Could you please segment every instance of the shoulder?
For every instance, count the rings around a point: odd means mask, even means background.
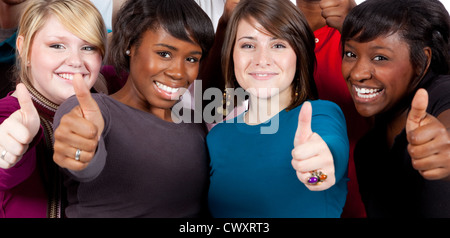
[[[314,109],[316,109],[320,112],[338,113],[342,112],[341,108],[335,103],[331,101],[325,100],[315,100],[310,102],[313,108],[313,115],[314,113]]]
[[[319,115],[329,115],[335,117],[335,116],[342,117],[343,117],[343,113],[340,107],[335,103],[331,101],[325,100],[312,100],[308,102],[312,103],[311,104],[312,110],[312,115],[313,117]],[[293,109],[292,108],[292,112],[296,112],[298,116],[298,114],[304,104],[301,104],[301,105]]]
[[[209,131],[207,135],[207,139],[208,141],[213,140],[223,140],[220,138],[223,138],[228,135],[232,135],[237,128],[236,128],[236,124],[239,120],[237,118],[242,116],[241,114],[240,116],[229,119],[225,121],[223,121],[217,124]]]
[[[313,100],[310,101],[312,108],[312,117],[311,126],[313,130],[318,133],[322,136],[326,134],[337,134],[346,136],[346,121],[343,113],[340,107],[336,103],[326,100]],[[303,104],[295,109],[298,111],[295,114],[297,118]]]
[[[431,83],[424,87],[428,91],[429,101],[428,112],[433,115],[438,115],[442,112],[446,110],[450,109],[450,75],[436,75]]]
[[[444,91],[448,92],[448,88],[450,88],[450,75],[432,75],[433,79],[428,82],[428,85],[423,88],[425,88],[430,91]]]
[[[234,122],[235,119],[234,118],[232,119],[228,119],[230,120],[220,122],[213,127],[212,127],[210,131],[209,131],[207,136],[210,137],[214,136],[223,132],[223,131],[227,131],[231,129],[230,126],[235,123]]]

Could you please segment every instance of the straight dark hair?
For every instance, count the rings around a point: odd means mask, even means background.
[[[341,36],[342,46],[344,46],[346,41],[353,40],[360,42],[368,42],[378,37],[398,33],[409,46],[411,63],[417,73],[416,81],[412,84],[417,85],[422,77],[426,74],[427,62],[427,57],[424,52],[424,47],[430,47],[432,51],[432,56],[430,67],[435,73],[442,74],[446,74],[450,73],[449,45],[450,31],[450,18],[448,13],[442,3],[437,0],[367,0],[357,6],[349,13],[344,22]]]
[[[280,39],[286,40],[295,51],[297,58],[297,63],[295,76],[292,85],[292,98],[291,103],[287,108],[287,110],[293,109],[308,99],[316,99],[318,95],[314,79],[314,71],[316,63],[315,50],[315,37],[306,19],[303,14],[293,3],[288,0],[241,0],[235,8],[227,26],[226,34],[222,51],[222,68],[227,88],[236,88],[238,85],[234,72],[234,65],[233,54],[237,31],[238,26],[241,20],[246,20],[252,18],[262,25],[270,34]]]
[[[117,73],[129,72],[129,58],[125,53],[133,44],[137,47],[140,45],[143,35],[148,30],[155,30],[160,27],[176,38],[181,40],[198,44],[202,50],[202,59],[207,55],[214,41],[214,29],[211,21],[209,17],[194,0],[128,0],[122,7],[117,14],[118,18],[113,27],[113,34],[111,42],[111,47],[108,58],[109,63],[115,66]]]

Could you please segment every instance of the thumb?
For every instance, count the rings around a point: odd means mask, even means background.
[[[74,75],[73,84],[75,94],[77,98],[84,118],[90,121],[96,117],[100,111],[98,105],[94,99],[93,99],[91,94],[81,75],[82,74],[76,74]]]
[[[406,123],[406,132],[408,133],[413,130],[414,130],[420,126],[420,122],[425,118],[427,114],[426,110],[428,105],[428,94],[426,90],[424,89],[419,89],[416,93],[412,101],[411,105],[411,109],[408,115]]]
[[[21,83],[16,86],[16,95],[21,109],[20,110],[22,117],[22,122],[28,129],[32,134],[36,134],[39,129],[40,122],[39,115],[33,103],[30,95],[27,89],[24,84]]]
[[[294,140],[294,146],[296,146],[306,142],[311,136],[313,133],[311,129],[312,111],[312,107],[310,102],[306,101],[303,104],[299,114],[297,131],[296,132]]]

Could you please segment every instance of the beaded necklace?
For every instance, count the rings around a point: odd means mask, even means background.
[[[25,82],[24,83],[30,93],[31,98],[36,109],[39,115],[42,128],[43,128],[45,144],[45,155],[43,160],[42,158],[42,165],[40,169],[44,184],[47,189],[49,195],[48,200],[47,217],[52,218],[61,218],[63,215],[63,207],[62,200],[63,193],[62,178],[58,166],[53,161],[53,130],[52,125],[54,116],[59,105],[53,103],[36,90],[33,86]]]

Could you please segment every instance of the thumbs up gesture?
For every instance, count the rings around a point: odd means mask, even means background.
[[[312,112],[312,107],[310,102],[304,102],[299,115],[298,126],[294,140],[294,148],[292,152],[293,159],[292,160],[292,167],[296,170],[298,179],[311,191],[320,191],[325,190],[334,185],[336,180],[335,177],[334,162],[333,157],[325,141],[316,133],[312,132],[311,128]],[[315,184],[314,182],[315,176],[317,179]]]
[[[79,171],[87,167],[89,163],[94,156],[98,144],[98,140],[104,128],[104,121],[100,110],[97,103],[93,98],[81,75],[79,74],[74,75],[73,84],[75,92],[79,105],[75,107],[61,118],[60,124],[54,134],[55,138],[53,159],[59,166],[70,170]]]
[[[411,157],[413,167],[426,179],[431,180],[436,180],[450,177],[450,136],[449,131],[445,125],[439,120],[442,116],[442,121],[449,122],[450,110],[445,111],[437,118],[427,113],[426,111],[428,104],[428,95],[427,91],[423,89],[419,89],[416,93],[411,104],[411,109],[407,117],[406,126],[407,139],[409,143],[408,147],[408,151]]]
[[[319,4],[319,5],[322,10],[322,17],[325,18],[326,22],[327,25],[336,29],[340,32],[342,28],[343,23],[346,17],[350,11],[352,9],[357,5],[354,0],[321,0]]]
[[[29,143],[31,143],[39,130],[40,124],[40,119],[37,111],[33,103],[28,91],[24,85],[21,83],[17,85],[15,95],[18,99],[20,107],[21,108],[6,118],[0,126],[0,168],[7,169],[12,167],[21,159],[23,154],[27,151]]]

